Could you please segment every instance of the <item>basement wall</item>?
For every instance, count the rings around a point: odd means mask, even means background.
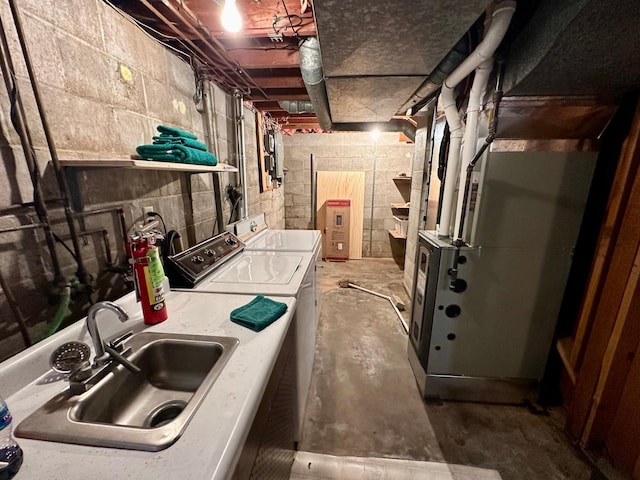
[[[193,100],[195,80],[189,64],[155,41],[101,0],[43,2],[39,0],[17,0],[50,128],[61,159],[98,159],[125,158],[134,153],[136,145],[150,142],[158,124],[172,125],[193,132],[206,143],[203,118]],[[128,228],[141,219],[143,206],[151,206],[162,215],[168,228],[180,232],[185,248],[213,235],[216,215],[211,174],[188,175],[181,172],[126,170],[111,168],[73,169],[67,178],[77,180],[79,197],[87,210],[105,207],[123,207]],[[54,289],[51,262],[41,229],[0,235],[0,271],[7,280],[34,340],[39,340],[51,325],[59,300]],[[32,188],[19,140],[10,122],[8,97],[3,82],[0,91],[0,229],[37,222],[33,209],[19,206],[33,200]],[[46,199],[51,202],[50,215],[55,233],[69,245],[67,224],[56,200],[60,197],[21,53],[6,0],[0,0],[0,17],[8,36],[18,85],[23,98],[43,180]],[[259,190],[255,122],[255,113],[245,107],[248,213],[265,212],[271,228],[284,228],[284,188],[262,194]],[[97,282],[92,301],[117,298],[128,290],[123,275],[107,269],[105,250],[100,233],[81,238],[81,251],[87,268]],[[219,161],[234,165],[233,144],[232,98],[218,87],[214,87],[215,118]],[[19,351],[24,345],[5,294],[0,290],[0,361]],[[117,218],[112,213],[88,218],[84,227],[89,230],[107,229],[115,265],[126,269],[127,264]],[[63,326],[85,315],[90,301],[85,293],[74,293]],[[56,248],[66,276],[71,280],[76,271],[76,263],[64,247],[58,244]],[[237,184],[236,174],[220,174],[222,188]],[[225,197],[224,216],[228,221],[230,206]]]
[[[291,136],[284,136],[285,158],[284,164],[287,169],[284,182],[286,186],[285,203],[286,211],[285,224],[288,229],[305,229],[312,228],[310,154],[314,155],[317,171],[365,171],[365,190],[363,240],[363,256],[370,257],[395,258],[401,265],[404,261],[405,240],[392,238],[388,232],[395,227],[391,203],[403,203],[403,198],[392,178],[402,173],[410,175],[414,148],[414,144],[401,142],[399,133],[381,133],[376,141],[370,132],[342,132],[338,133],[298,133]]]

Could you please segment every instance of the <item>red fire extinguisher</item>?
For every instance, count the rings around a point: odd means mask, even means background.
[[[128,243],[130,261],[133,265],[134,276],[137,299],[142,305],[144,324],[153,325],[162,322],[168,318],[163,284],[164,273],[155,242],[155,236],[133,236]]]

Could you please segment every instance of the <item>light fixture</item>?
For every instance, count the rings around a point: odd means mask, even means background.
[[[371,131],[371,135],[374,140],[377,140],[379,138],[380,134],[379,130],[375,129]]]
[[[224,6],[222,11],[221,20],[223,26],[226,31],[231,32],[237,32],[241,29],[242,25],[242,19],[238,10],[235,0],[225,0]]]

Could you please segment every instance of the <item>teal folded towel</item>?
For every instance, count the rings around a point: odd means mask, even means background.
[[[197,140],[197,136],[189,132],[176,128],[163,125],[159,125],[155,128],[162,134],[162,133],[174,136],[182,137],[190,139]]]
[[[142,158],[157,161],[202,165],[207,166],[213,166],[217,165],[217,161],[216,157],[207,151],[191,148],[180,144],[173,143],[169,144],[157,144],[141,145],[135,148],[137,152]]]
[[[230,315],[231,321],[245,327],[257,332],[262,330],[282,316],[287,310],[287,305],[281,302],[277,302],[260,295],[258,295],[249,303],[232,311]]]
[[[208,151],[207,146],[203,143],[196,140],[191,139],[182,137],[177,137],[169,135],[162,134],[162,135],[153,137],[153,144],[168,144],[172,143],[179,144],[189,147],[194,148],[199,150]]]

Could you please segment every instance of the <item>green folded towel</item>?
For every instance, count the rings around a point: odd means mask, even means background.
[[[287,305],[281,302],[277,302],[260,295],[258,295],[249,303],[232,311],[229,318],[233,322],[257,332],[262,330],[282,316],[287,310]]]
[[[197,140],[197,136],[189,132],[176,128],[163,125],[159,125],[155,128],[162,134],[163,133],[175,136],[187,138]]]
[[[208,151],[207,146],[203,143],[193,139],[162,134],[162,135],[153,137],[153,144],[167,144],[171,143],[180,144],[189,147],[194,148],[199,150]]]
[[[209,152],[188,147],[184,145],[172,143],[173,144],[157,144],[141,145],[135,148],[137,152],[142,158],[151,160],[168,162],[192,164],[211,166],[217,165],[217,158]]]

